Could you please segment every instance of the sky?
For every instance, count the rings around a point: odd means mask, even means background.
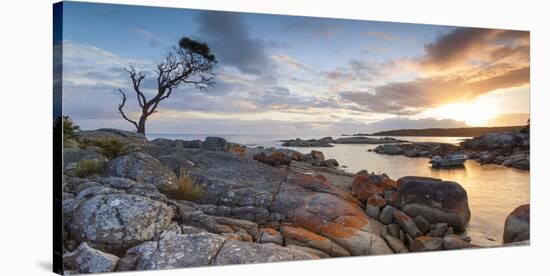
[[[185,36],[208,44],[218,61],[214,68],[216,85],[203,92],[191,86],[181,86],[173,92],[171,97],[160,103],[158,111],[149,117],[146,128],[149,133],[198,134],[336,135],[344,133],[367,133],[391,129],[414,128],[521,125],[529,118],[530,44],[529,32],[521,31],[305,17],[102,4],[64,2],[62,39],[54,46],[62,49],[63,112],[84,129],[111,127],[132,130],[132,126],[119,115],[117,108],[121,101],[120,88],[127,93],[126,113],[135,120],[139,117],[138,102],[133,93],[131,80],[123,68],[132,65],[146,75],[142,88],[148,98],[155,95],[155,67],[178,41]]]

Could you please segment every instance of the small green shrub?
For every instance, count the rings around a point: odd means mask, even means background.
[[[91,140],[87,139],[81,142],[80,145],[81,148],[85,148],[89,146],[95,146],[100,148],[100,153],[107,157],[108,159],[112,159],[119,156],[124,155],[128,153],[128,149],[123,143],[118,140],[111,138],[105,138],[101,139],[97,139]]]
[[[77,125],[73,123],[72,119],[71,119],[67,116],[63,116],[63,139],[65,142],[69,140],[73,140],[78,141],[80,137],[79,130],[80,132],[80,127]]]
[[[195,183],[194,179],[187,173],[182,169],[178,178],[177,185],[177,189],[171,192],[167,195],[172,199],[185,200],[194,202],[200,199],[204,193],[203,188],[197,183]]]
[[[82,178],[94,175],[100,175],[103,171],[103,162],[97,160],[91,159],[83,159],[78,162],[74,171],[74,174],[78,177]]]

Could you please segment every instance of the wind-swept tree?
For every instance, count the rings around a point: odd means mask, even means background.
[[[170,97],[175,89],[182,85],[191,85],[200,90],[204,90],[208,87],[214,85],[214,75],[213,70],[214,66],[217,62],[215,56],[211,53],[207,44],[195,41],[187,37],[183,37],[179,42],[178,47],[174,47],[156,66],[154,71],[156,76],[156,94],[149,99],[144,94],[141,87],[142,83],[146,76],[143,72],[136,72],[135,68],[131,65],[123,69],[128,73],[141,110],[141,114],[137,122],[129,118],[123,111],[127,98],[123,90],[118,89],[122,96],[122,101],[117,108],[123,118],[135,126],[137,133],[145,134],[145,124],[148,117],[157,111],[158,106],[160,102]]]

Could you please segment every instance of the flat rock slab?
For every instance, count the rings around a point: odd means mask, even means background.
[[[144,270],[151,270],[180,268],[198,266],[206,266],[211,264],[215,256],[222,246],[225,240],[222,236],[210,233],[201,233],[197,234],[179,234],[167,235],[158,241],[147,242],[132,248],[127,251],[125,257],[121,259],[117,270],[121,271]]]
[[[217,255],[213,264],[217,265],[240,264],[244,264],[261,263],[286,261],[303,260],[318,259],[319,257],[313,254],[302,251],[283,247],[270,243],[265,244],[249,243],[234,241],[226,241]]]

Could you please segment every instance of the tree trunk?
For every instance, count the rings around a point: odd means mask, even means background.
[[[142,134],[145,136],[145,124],[147,117],[147,115],[143,114],[142,115],[139,120],[138,124],[137,133]]]

